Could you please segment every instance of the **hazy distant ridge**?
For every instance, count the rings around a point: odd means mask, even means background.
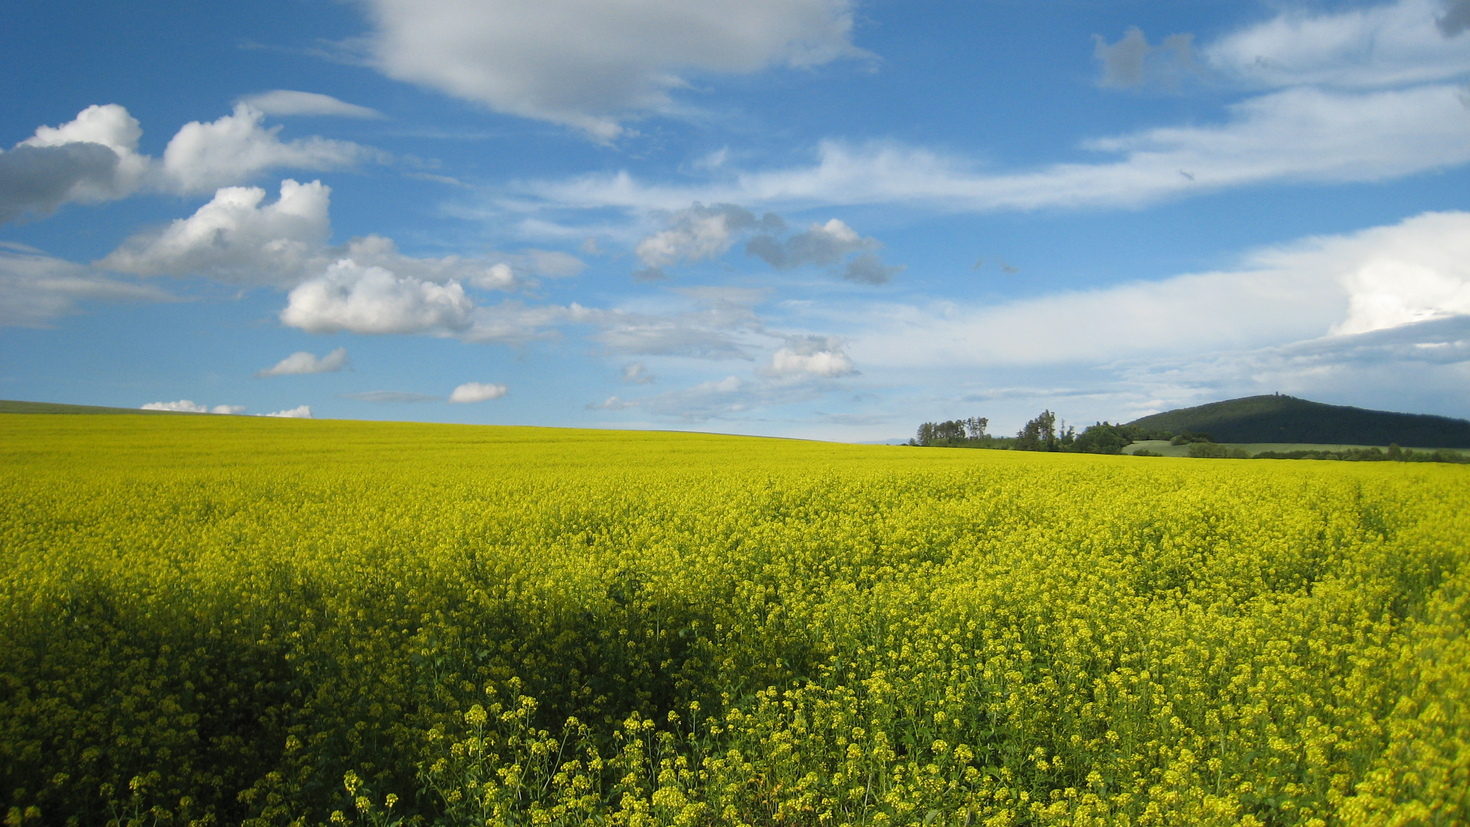
[[[1417,446],[1439,448],[1470,448],[1470,421],[1434,415],[1396,413],[1325,404],[1283,395],[1261,395],[1213,403],[1146,416],[1128,423],[1153,430],[1207,433],[1217,442],[1240,443],[1292,443]]]
[[[34,402],[13,400],[0,400],[0,413],[76,414],[143,414],[172,413],[172,411],[159,411],[130,408]]]

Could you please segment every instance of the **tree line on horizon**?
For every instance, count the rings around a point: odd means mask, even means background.
[[[975,417],[937,422],[926,422],[920,425],[915,436],[906,445],[918,447],[960,447],[1031,451],[1118,454],[1126,446],[1136,441],[1151,439],[1173,439],[1175,434],[1135,426],[1098,422],[1079,432],[1048,409],[1026,423],[1013,438],[988,433],[988,417]],[[1189,441],[1210,441],[1208,435],[1190,434],[1184,437]]]
[[[1188,456],[1193,458],[1326,459],[1330,460],[1470,463],[1470,457],[1451,450],[1416,451],[1391,444],[1386,451],[1377,447],[1351,448],[1343,450],[1321,450],[1265,451],[1253,455],[1243,449],[1216,443],[1210,434],[1194,432],[1177,433],[1133,424],[1113,424],[1104,420],[1088,426],[1080,432],[1046,408],[1041,414],[1025,423],[1013,438],[988,433],[989,418],[980,417],[921,423],[914,437],[904,444],[913,447],[941,447],[1074,453],[1121,454],[1126,446],[1144,440],[1167,440],[1173,445],[1188,445]],[[1155,452],[1140,448],[1133,456],[1162,456]]]

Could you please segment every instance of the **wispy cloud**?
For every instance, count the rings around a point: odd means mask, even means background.
[[[954,368],[1005,365],[1100,364],[1150,353],[1193,353],[1267,346],[1314,339],[1334,333],[1361,333],[1436,318],[1470,314],[1470,212],[1425,213],[1396,224],[1342,235],[1314,237],[1249,253],[1239,268],[1057,294],[993,305],[865,303],[851,310],[853,316],[845,325],[832,318],[849,340],[848,350],[857,364],[903,370],[938,365]]]
[[[278,89],[242,97],[239,102],[254,108],[267,115],[278,116],[300,116],[305,115],[341,117],[364,119],[380,119],[384,117],[380,112],[371,108],[345,102],[329,95],[302,91]]]
[[[293,353],[270,368],[262,370],[257,375],[265,377],[288,375],[301,375],[342,371],[348,364],[346,347],[340,347],[319,358],[310,352],[301,351]]]
[[[152,286],[121,280],[82,265],[56,258],[28,247],[0,241],[0,326],[43,327],[61,317],[80,312],[90,303],[153,302],[170,302],[178,300],[171,294]]]
[[[1455,85],[1439,84],[1400,90],[1357,92],[1297,87],[1253,97],[1231,106],[1224,121],[1208,125],[1162,128],[1089,140],[1081,148],[1104,157],[1095,162],[1057,164],[1029,171],[992,172],[965,158],[892,142],[857,144],[833,140],[820,143],[813,165],[742,172],[693,186],[642,182],[627,172],[521,184],[516,191],[547,210],[591,210],[612,207],[633,211],[674,210],[693,202],[742,204],[754,209],[807,209],[847,205],[908,205],[941,212],[985,212],[1044,209],[1137,207],[1197,193],[1277,182],[1360,182],[1390,179],[1470,162],[1470,142],[1464,140],[1470,117]]]
[[[656,381],[656,377],[650,373],[646,365],[640,362],[635,362],[625,365],[622,371],[622,381],[626,384],[650,384]]]
[[[1317,12],[1288,8],[1270,19],[1222,37],[1202,49],[1207,63],[1220,77],[1249,86],[1276,88],[1306,85],[1347,89],[1372,89],[1440,82],[1470,74],[1470,38],[1458,37],[1470,16],[1461,0],[1446,5],[1436,0],[1400,0],[1388,3]]]
[[[353,393],[341,394],[342,398],[375,403],[412,403],[438,401],[444,401],[446,397],[409,392],[379,390]]]
[[[634,252],[647,269],[641,276],[645,280],[663,277],[663,268],[676,264],[711,259],[724,254],[742,233],[761,227],[784,229],[784,224],[778,216],[770,214],[760,221],[749,211],[735,204],[715,204],[708,206],[695,202],[691,206],[674,212],[665,218],[665,228],[647,236],[638,242]]]
[[[1281,392],[1334,403],[1463,417],[1470,406],[1470,316],[1461,315],[1357,334],[1328,336],[1274,346],[1121,362],[1108,368],[1118,390],[1134,392],[1130,412],[1137,415],[1243,395]],[[1152,397],[1137,395],[1143,389]]]
[[[614,309],[586,313],[581,320],[597,329],[590,337],[604,346],[609,353],[626,356],[667,356],[717,360],[732,359],[751,360],[760,343],[773,338],[756,310],[768,297],[767,291],[733,288],[683,288],[672,292],[681,300],[677,306],[655,309]]]
[[[1156,47],[1136,28],[1115,43],[1098,38],[1097,51],[1107,85],[1171,84],[1198,72],[1248,91],[1215,121],[1093,137],[1078,145],[1097,159],[1018,169],[991,169],[971,158],[892,141],[851,142],[835,138],[818,143],[812,163],[775,168],[739,168],[730,161],[700,169],[706,180],[693,184],[642,180],[627,171],[521,183],[505,193],[505,206],[551,213],[616,208],[636,213],[681,210],[691,203],[738,204],[747,211],[831,208],[838,205],[905,205],[943,212],[987,212],[1044,209],[1133,208],[1206,192],[1284,182],[1361,182],[1393,179],[1470,162],[1470,111],[1462,104],[1462,80],[1470,74],[1470,40],[1456,28],[1461,5],[1442,6],[1435,0],[1400,0],[1394,3],[1330,13],[1285,12],[1196,48],[1188,34],[1171,35]]]

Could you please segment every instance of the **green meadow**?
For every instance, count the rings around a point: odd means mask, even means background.
[[[1300,451],[1349,452],[1376,448],[1386,452],[1390,446],[1386,445],[1377,446],[1350,444],[1284,443],[1218,443],[1226,449],[1243,451],[1252,456],[1265,452],[1286,453]],[[1169,457],[1185,457],[1189,455],[1189,444],[1172,445],[1169,440],[1154,439],[1134,442],[1122,449],[1124,454],[1131,454],[1139,450],[1147,450]],[[1417,452],[1449,451],[1463,455],[1470,454],[1470,449],[1447,449],[1417,446],[1404,446],[1409,450]]]

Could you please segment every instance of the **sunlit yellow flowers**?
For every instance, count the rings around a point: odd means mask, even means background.
[[[1442,465],[1236,462],[854,446],[696,435],[195,417],[5,415],[0,420],[0,805],[6,824],[229,825],[1327,825],[1461,824],[1470,815],[1470,467]]]

